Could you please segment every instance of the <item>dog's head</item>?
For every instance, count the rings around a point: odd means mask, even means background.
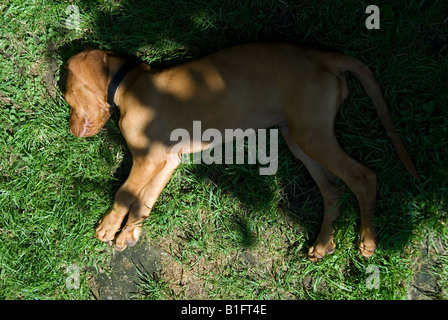
[[[110,106],[107,102],[107,90],[109,77],[108,58],[108,54],[104,51],[96,49],[86,49],[70,58],[67,64],[68,74],[67,74],[65,98],[70,107],[70,114],[69,123],[71,133],[78,137],[89,137],[94,135],[100,131],[109,118],[111,114]]]

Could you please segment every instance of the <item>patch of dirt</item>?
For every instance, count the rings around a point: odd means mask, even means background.
[[[205,275],[222,273],[230,266],[238,268],[245,265],[250,266],[250,273],[256,273],[255,277],[259,277],[261,286],[272,287],[272,277],[268,276],[276,264],[284,258],[288,250],[287,240],[282,236],[274,236],[281,234],[279,230],[270,227],[261,234],[257,245],[252,248],[242,248],[225,253],[210,252],[206,249],[196,253],[187,253],[182,246],[185,235],[180,231],[165,235],[156,243],[150,240],[143,239],[138,245],[120,252],[113,250],[110,261],[110,272],[101,272],[90,279],[90,286],[95,299],[108,300],[127,300],[135,298],[139,290],[140,276],[156,275],[167,284],[171,293],[166,299],[208,299],[210,288]],[[408,288],[408,300],[426,300],[441,299],[447,293],[440,287],[437,272],[440,265],[436,256],[447,255],[448,244],[432,239],[419,244],[420,258],[416,260],[413,267],[414,277]],[[314,286],[312,277],[306,277],[303,282],[303,286],[309,289]],[[325,291],[326,284],[323,280],[319,285]],[[288,297],[287,293],[283,292],[283,297],[294,300],[293,296]]]
[[[442,243],[441,239],[431,239],[431,246],[429,242],[428,238],[424,243],[419,244],[418,249],[420,251],[421,257],[417,259],[413,268],[414,272],[413,280],[408,290],[408,299],[413,300],[433,300],[442,298],[443,294],[443,290],[439,284],[439,277],[437,274],[437,270],[439,266],[437,255],[448,255],[447,244]]]
[[[276,228],[269,227],[267,231],[260,234],[257,243],[254,247],[229,250],[224,253],[212,249],[202,248],[197,251],[183,249],[185,235],[180,231],[175,231],[160,238],[155,244],[153,240],[142,239],[136,246],[120,252],[113,250],[111,255],[109,272],[103,272],[92,277],[90,281],[90,287],[95,298],[103,300],[130,299],[135,298],[139,290],[138,284],[142,284],[139,270],[144,277],[150,276],[161,279],[169,288],[170,295],[161,297],[168,299],[208,299],[211,288],[206,278],[208,274],[221,274],[230,268],[250,268],[249,274],[260,279],[260,285],[268,288],[273,286],[271,273],[273,266],[279,264],[284,258],[288,249],[287,240]]]
[[[212,262],[208,261],[204,258],[199,258],[195,263],[191,263],[191,257],[188,262],[181,263],[179,257],[183,249],[179,247],[179,237],[175,235],[162,237],[158,244],[151,243],[147,240],[141,239],[139,243],[134,247],[128,248],[122,252],[115,250],[112,251],[110,262],[110,272],[103,272],[91,278],[90,285],[93,294],[96,299],[103,300],[124,300],[133,299],[138,292],[139,272],[145,276],[152,275],[156,275],[169,285],[169,287],[175,297],[190,299],[205,299],[206,295],[204,281],[196,275],[212,271],[227,259],[225,256],[220,257],[219,261]]]
[[[284,259],[288,247],[287,240],[277,228],[269,227],[264,232],[260,233],[256,245],[248,248],[236,248],[221,252],[211,249],[204,248],[195,253],[184,254],[182,246],[184,235],[180,233],[176,234],[167,235],[161,238],[159,245],[161,249],[161,275],[168,285],[176,297],[184,299],[208,299],[211,288],[206,279],[208,274],[223,274],[230,269],[241,268],[246,270],[255,278],[260,278],[260,286],[271,287],[275,287],[268,281],[273,281],[271,272],[273,265]]]
[[[57,85],[56,72],[57,72],[59,68],[58,64],[54,61],[50,61],[46,67],[44,72],[42,75],[42,82],[45,83],[47,91],[50,96],[53,100],[56,96]]]
[[[211,265],[207,264],[204,259],[200,259],[196,265],[190,268],[186,267],[176,260],[171,256],[166,256],[163,262],[164,267],[161,274],[164,279],[168,284],[174,295],[174,296],[186,299],[197,299],[202,300],[207,299],[207,292],[204,281],[197,275],[208,270],[212,271],[214,268],[213,264]]]
[[[104,272],[97,274],[90,279],[90,287],[95,298],[99,300],[128,300],[133,298],[138,291],[137,284],[139,280],[139,272],[147,274],[151,274],[155,272],[161,259],[161,253],[159,248],[150,244],[149,242],[143,241],[134,247],[128,248],[122,252],[115,250],[112,251],[110,262],[111,273]]]

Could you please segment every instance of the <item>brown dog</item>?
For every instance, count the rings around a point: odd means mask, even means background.
[[[132,69],[124,77],[115,94],[107,100],[108,86],[125,63],[125,59],[111,52],[89,49],[74,56],[69,60],[66,99],[70,106],[70,131],[78,137],[88,137],[96,134],[110,117],[113,101],[118,105],[121,115],[119,126],[133,157],[133,164],[129,177],[116,193],[113,207],[99,223],[95,233],[100,241],[113,241],[116,249],[120,250],[137,243],[141,229],[140,223],[147,218],[157,198],[180,162],[180,153],[200,152],[207,144],[192,141],[173,152],[175,143],[170,140],[170,133],[177,128],[183,128],[191,132],[193,121],[201,120],[203,130],[213,128],[224,134],[225,129],[240,128],[244,130],[251,128],[257,129],[278,126],[292,153],[303,162],[318,185],[324,200],[324,216],[321,230],[308,255],[311,260],[315,261],[334,251],[333,225],[339,214],[341,193],[336,186],[336,177],[340,177],[356,195],[361,210],[361,225],[359,247],[363,256],[368,257],[374,253],[376,233],[372,221],[376,192],[376,174],[352,159],[341,149],[334,135],[333,124],[339,106],[348,93],[344,72],[349,70],[362,83],[377,110],[382,122],[407,170],[417,178],[417,173],[399,137],[395,132],[387,107],[378,84],[367,67],[356,59],[335,53],[327,53],[308,48],[287,44],[256,43],[232,47],[196,61],[163,70],[153,70],[143,63]],[[127,224],[119,230],[127,214]]]

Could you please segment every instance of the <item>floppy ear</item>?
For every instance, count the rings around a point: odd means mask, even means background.
[[[109,73],[108,62],[108,57],[106,52],[98,49],[87,49],[70,58],[67,64],[67,69],[72,73],[74,77],[90,90],[100,97],[106,102],[106,99]]]
[[[110,116],[110,109],[107,103],[107,90],[109,74],[108,61],[108,56],[106,52],[95,49],[87,49],[69,59],[67,66],[68,71],[65,98],[70,105],[70,117],[69,121],[71,133],[79,137],[87,137],[96,134],[104,125]]]

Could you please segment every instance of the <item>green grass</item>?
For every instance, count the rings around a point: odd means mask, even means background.
[[[378,173],[377,222],[380,240],[378,250],[373,258],[366,260],[357,252],[358,208],[352,193],[346,195],[336,230],[337,251],[319,263],[312,263],[305,258],[308,246],[312,244],[320,228],[322,203],[317,187],[301,164],[293,158],[282,140],[278,175],[266,177],[259,176],[256,165],[183,165],[163,192],[144,228],[144,238],[164,252],[162,262],[154,273],[141,272],[137,299],[203,298],[213,299],[407,299],[417,262],[432,258],[431,272],[438,276],[440,289],[432,298],[447,298],[448,276],[447,254],[448,232],[446,206],[448,171],[446,167],[448,114],[446,107],[448,99],[447,27],[445,22],[447,7],[444,1],[374,1],[381,9],[381,30],[366,30],[364,10],[371,1],[183,1],[93,1],[5,0],[0,6],[0,299],[91,299],[89,280],[99,269],[107,268],[109,248],[94,238],[94,226],[112,204],[114,194],[129,172],[131,160],[114,117],[96,137],[78,140],[68,131],[68,107],[63,98],[63,66],[69,57],[89,45],[137,56],[156,67],[163,67],[191,60],[232,45],[255,41],[290,41],[349,54],[362,60],[372,68],[384,92],[395,123],[421,176],[422,182],[417,184],[401,165],[365,92],[357,81],[349,78],[350,96],[342,106],[336,125],[338,139],[348,153]],[[65,28],[68,4],[76,4],[80,10],[80,26],[76,31]],[[372,275],[366,272],[369,265],[376,266],[380,276],[380,289],[369,289],[365,281]],[[79,268],[80,287],[68,288],[65,281],[72,275],[70,265]],[[422,243],[427,243],[425,256],[420,249]]]

